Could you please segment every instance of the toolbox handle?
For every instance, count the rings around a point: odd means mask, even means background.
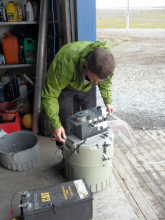
[[[53,213],[56,214],[57,213],[56,210],[55,205],[52,203],[50,203],[50,205],[53,209]]]

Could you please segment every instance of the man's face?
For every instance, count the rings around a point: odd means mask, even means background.
[[[98,84],[99,81],[104,81],[102,79],[98,78],[98,76],[93,73],[91,73],[87,68],[87,72],[88,78],[96,84]]]
[[[87,62],[86,60],[85,65],[87,69],[86,71],[87,73],[88,78],[96,84],[98,84],[99,81],[103,81],[103,79],[98,78],[98,76],[93,73],[90,72],[88,68],[88,60]]]

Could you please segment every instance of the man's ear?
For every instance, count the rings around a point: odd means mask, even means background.
[[[85,61],[85,67],[89,68],[88,67],[88,61]]]

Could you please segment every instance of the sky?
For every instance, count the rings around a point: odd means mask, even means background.
[[[132,7],[152,7],[165,6],[165,0],[129,0],[129,6]],[[106,8],[123,7],[127,7],[127,4],[128,0],[96,0],[96,8]]]

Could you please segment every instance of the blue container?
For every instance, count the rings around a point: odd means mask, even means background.
[[[3,86],[0,86],[0,103],[5,102],[6,101],[5,96],[4,90]]]
[[[18,80],[17,79],[16,74],[13,74],[13,78],[12,82],[14,91],[14,97],[15,99],[19,97],[20,97],[19,90]]]

